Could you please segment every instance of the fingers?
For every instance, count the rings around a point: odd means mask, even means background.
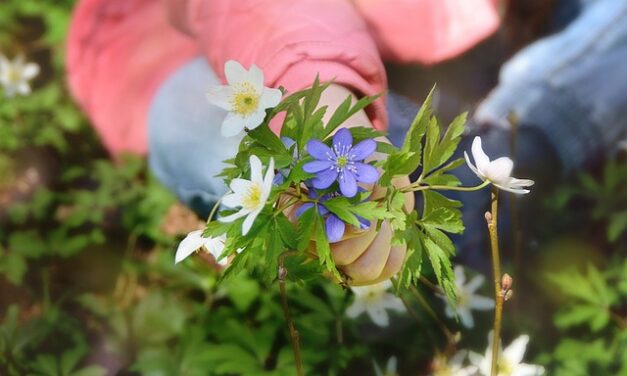
[[[373,280],[366,283],[368,284],[373,284],[378,283],[391,278],[401,270],[406,253],[406,246],[393,246],[390,251],[389,257],[380,275]]]
[[[334,261],[339,266],[349,265],[362,255],[366,251],[377,235],[376,228],[376,223],[373,223],[368,230],[362,232],[357,236],[350,236],[350,234],[344,235],[348,238],[339,242],[331,244],[331,251]],[[347,226],[347,233],[353,230],[352,226]]]
[[[384,221],[377,235],[365,252],[353,262],[343,268],[344,272],[352,278],[351,284],[365,283],[376,279],[383,271],[389,257],[391,248],[390,244],[392,237],[392,231],[387,221]]]

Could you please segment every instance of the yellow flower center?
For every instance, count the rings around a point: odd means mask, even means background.
[[[341,167],[339,168],[345,167],[348,161],[347,157],[343,156],[339,156],[336,161],[337,167]]]
[[[234,94],[232,97],[230,102],[235,113],[243,117],[250,116],[258,107],[260,96],[250,82],[240,82],[234,86]]]
[[[7,81],[10,83],[15,85],[21,81],[21,76],[20,72],[16,69],[12,67],[9,67],[6,71],[5,75]]]
[[[262,188],[260,184],[254,182],[248,189],[243,198],[242,204],[243,208],[250,210],[257,208],[261,203]]]
[[[498,371],[498,376],[511,376],[513,372],[512,366],[511,364],[500,357],[499,361],[497,365]]]

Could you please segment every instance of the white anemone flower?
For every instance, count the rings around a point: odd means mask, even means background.
[[[458,352],[452,357],[447,359],[447,357],[441,354],[436,356],[433,362],[433,369],[430,376],[474,376],[477,371],[477,367],[472,365],[468,366],[464,366],[464,363],[469,351],[463,350]]]
[[[374,362],[375,375],[378,376],[399,376],[399,374],[397,370],[397,359],[394,355],[387,360],[385,371],[382,371],[378,364]]]
[[[12,62],[4,55],[0,54],[0,83],[4,88],[6,98],[7,97],[13,97],[17,94],[24,95],[28,95],[31,91],[28,81],[38,75],[40,69],[38,65],[32,62],[28,63],[25,62],[23,56],[16,56]]]
[[[445,313],[447,317],[454,318],[456,313],[459,315],[462,325],[467,328],[474,328],[474,321],[471,310],[489,310],[494,308],[495,304],[493,299],[475,294],[476,290],[482,286],[485,280],[484,275],[477,275],[471,279],[467,284],[464,270],[462,266],[457,265],[454,270],[455,274],[456,290],[456,311],[444,296],[440,296],[446,303]]]
[[[518,179],[510,176],[513,169],[513,161],[507,157],[503,157],[490,161],[490,159],[485,153],[482,148],[481,138],[477,135],[472,142],[472,155],[476,165],[473,165],[470,161],[468,154],[464,152],[465,159],[469,167],[481,180],[490,182],[497,187],[503,190],[515,193],[524,194],[531,192],[523,187],[533,186],[534,181],[529,179]]]
[[[505,349],[500,348],[499,354],[498,369],[497,376],[536,376],[543,375],[545,370],[542,366],[523,363],[522,362],[530,336],[522,335],[516,339]],[[489,344],[484,356],[473,352],[469,353],[469,358],[472,364],[477,366],[481,375],[490,375],[492,354],[492,332],[489,333]]]
[[[211,87],[207,94],[209,102],[229,111],[222,124],[221,132],[224,137],[237,136],[244,128],[253,129],[262,123],[266,114],[265,110],[276,106],[281,101],[282,93],[279,89],[264,87],[264,74],[256,65],[252,65],[248,71],[238,61],[230,60],[225,63],[225,74],[228,85],[222,85]]]
[[[246,216],[242,226],[242,235],[246,235],[252,226],[254,221],[265,205],[269,197],[272,188],[274,176],[274,161],[271,157],[265,177],[262,177],[262,164],[259,158],[254,155],[250,155],[250,162],[251,180],[236,178],[231,181],[230,186],[233,193],[226,195],[221,202],[227,207],[232,208],[242,207],[239,211],[229,216],[218,218],[222,222],[231,222]]]
[[[203,249],[213,255],[218,264],[224,266],[227,262],[226,258],[219,260],[219,258],[222,254],[224,250],[224,244],[227,236],[223,235],[215,238],[202,236],[203,230],[191,231],[180,243],[175,254],[175,264],[180,262],[198,250]]]
[[[390,293],[386,292],[392,285],[391,280],[387,280],[373,285],[354,287],[350,287],[355,295],[355,299],[351,306],[346,311],[347,316],[351,318],[355,318],[365,312],[369,315],[370,319],[378,326],[384,327],[389,325],[389,318],[386,309],[389,309],[404,313],[406,309],[401,299]]]

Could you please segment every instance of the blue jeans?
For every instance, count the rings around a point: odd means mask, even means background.
[[[510,127],[506,119],[512,110],[518,116],[521,126],[542,134],[557,154],[563,174],[581,167],[599,154],[606,154],[627,133],[627,0],[588,0],[575,20],[558,33],[534,43],[514,56],[502,69],[499,84],[479,107],[474,117],[476,123],[484,123],[506,130]],[[211,205],[227,190],[220,178],[214,177],[223,167],[222,161],[234,156],[240,139],[221,137],[219,129],[225,114],[223,110],[208,104],[205,98],[205,92],[209,86],[219,83],[216,76],[201,57],[189,62],[169,77],[158,91],[149,109],[149,163],[155,175],[183,201],[201,215],[207,215]],[[391,93],[388,99],[390,137],[394,143],[399,144],[418,108],[411,103]],[[539,147],[535,142],[518,146],[528,151],[522,155],[534,155],[534,149]],[[493,147],[496,152],[507,154],[499,141],[495,141]]]

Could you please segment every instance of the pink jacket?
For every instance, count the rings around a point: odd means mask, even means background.
[[[247,66],[254,63],[263,69],[267,86],[283,86],[292,92],[310,84],[318,72],[323,80],[333,79],[361,94],[374,94],[386,90],[386,77],[382,60],[406,63],[434,64],[460,54],[495,31],[499,23],[495,0],[145,0],[81,0],[75,10],[68,39],[68,76],[71,90],[101,136],[106,147],[114,154],[124,151],[143,153],[147,152],[146,115],[152,97],[162,81],[178,67],[193,57],[202,54],[218,74],[222,76],[224,62],[232,58]],[[386,123],[385,103],[381,99],[368,110],[375,127],[384,128]]]

